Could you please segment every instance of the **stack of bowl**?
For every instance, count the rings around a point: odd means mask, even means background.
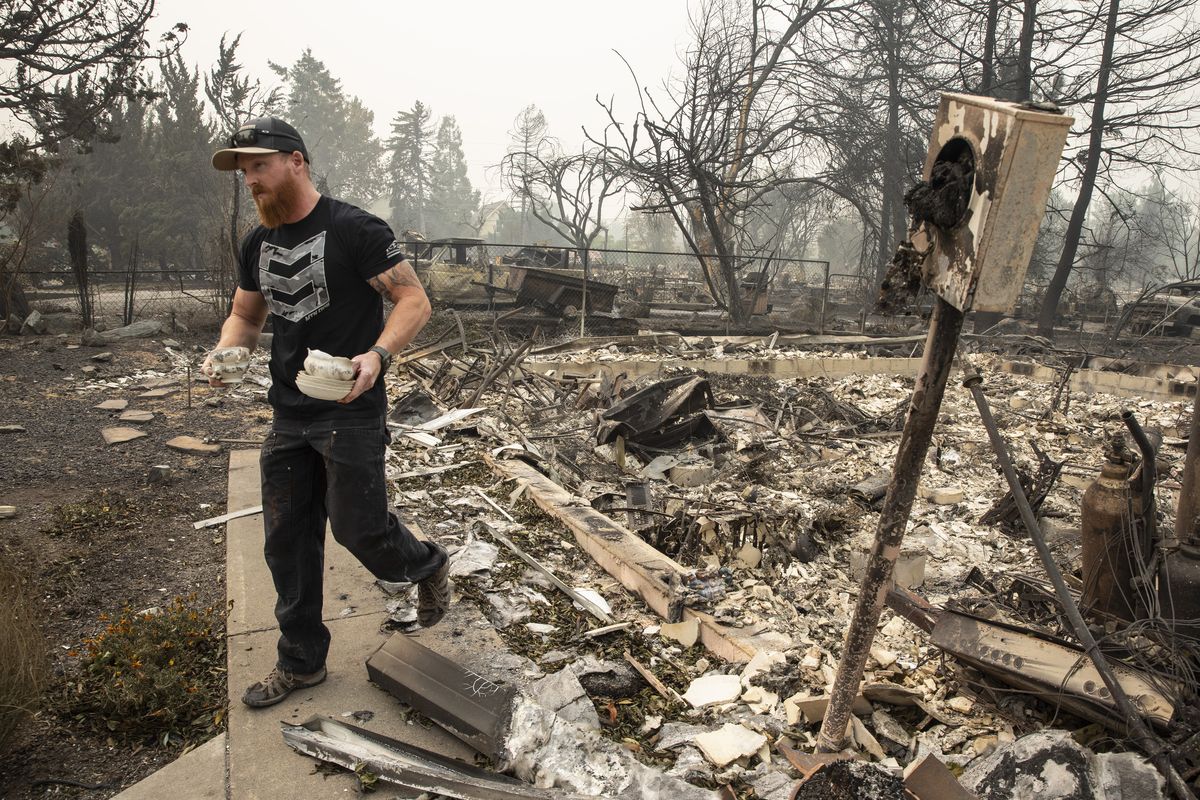
[[[304,369],[297,374],[296,383],[301,392],[316,399],[336,401],[340,400],[350,393],[354,385],[354,364],[349,358],[332,356],[319,350],[310,349],[304,363]]]

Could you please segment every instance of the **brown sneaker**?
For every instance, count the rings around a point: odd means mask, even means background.
[[[276,666],[264,681],[257,682],[246,689],[242,699],[243,704],[253,707],[265,707],[278,703],[287,697],[292,691],[317,685],[326,678],[327,672],[325,667],[311,674],[296,673]]]
[[[445,558],[442,565],[432,575],[418,582],[417,620],[422,627],[428,628],[437,624],[449,609],[451,598],[449,582],[449,559],[444,548],[434,544]]]

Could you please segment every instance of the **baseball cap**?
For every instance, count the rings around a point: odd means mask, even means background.
[[[229,147],[218,151],[212,156],[212,164],[217,170],[230,171],[237,169],[237,155],[242,154],[265,154],[278,152],[289,153],[299,150],[306,161],[310,161],[305,144],[296,129],[283,120],[273,117],[261,117],[247,121],[229,138]]]

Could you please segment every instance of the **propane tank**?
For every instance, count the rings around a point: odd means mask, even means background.
[[[1159,596],[1161,612],[1167,624],[1177,634],[1200,639],[1200,543],[1194,542],[1183,545],[1166,555],[1164,566],[1160,569]]]
[[[1131,527],[1132,515],[1129,479],[1130,469],[1128,464],[1110,458],[1103,466],[1100,474],[1084,493],[1081,504],[1082,542],[1083,603],[1086,608],[1114,615],[1130,621],[1137,619],[1140,605],[1130,582],[1137,571],[1136,545]]]

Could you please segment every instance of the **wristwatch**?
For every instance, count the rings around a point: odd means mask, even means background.
[[[390,352],[381,346],[376,345],[371,347],[369,351],[378,354],[381,360],[381,373],[386,372],[389,367],[393,357]]]

